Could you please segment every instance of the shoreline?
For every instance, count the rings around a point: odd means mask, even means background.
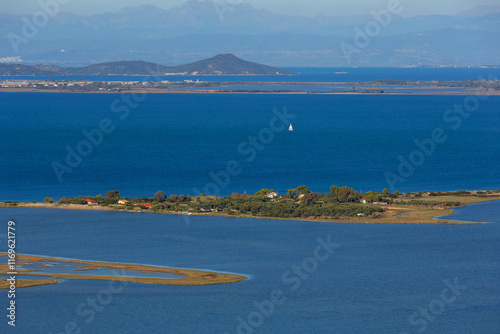
[[[146,93],[155,94],[233,94],[272,95],[348,95],[395,96],[405,95],[420,96],[430,96],[434,95],[443,96],[491,95],[496,96],[500,96],[500,91],[439,91],[441,88],[435,88],[430,91],[424,92],[387,92],[381,93],[359,92],[344,92],[340,91],[336,92],[297,91],[261,91],[257,92],[251,91],[227,91],[214,89],[192,90],[173,89],[169,90],[165,89],[139,89],[121,90],[120,92],[104,91],[70,91],[58,89],[50,90],[31,88],[0,88],[0,93],[36,93],[89,94],[142,94]],[[408,88],[416,88],[410,86]],[[377,87],[372,88],[377,90]]]
[[[213,213],[215,212],[204,213],[174,212],[168,211],[156,212],[146,209],[125,210],[122,206],[117,205],[113,206],[96,206],[73,204],[20,202],[15,205],[10,205],[7,203],[0,203],[0,208],[6,207],[11,208],[50,209],[70,210],[93,211],[101,211],[135,213],[163,214],[191,216],[205,216],[235,218],[260,219],[270,219],[294,221],[340,223],[390,224],[425,224],[448,225],[468,225],[483,224],[488,222],[471,222],[454,220],[440,219],[438,218],[454,214],[456,207],[446,207],[438,205],[426,206],[391,204],[382,206],[386,211],[377,218],[357,217],[334,217],[336,218],[324,217],[316,218],[307,217],[303,218],[299,217],[287,218],[260,216],[256,216],[241,214]],[[465,207],[471,204],[485,202],[500,200],[500,196],[496,195],[486,196],[486,197],[465,196],[459,197],[463,205],[457,207]]]

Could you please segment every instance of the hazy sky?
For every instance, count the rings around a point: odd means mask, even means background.
[[[291,15],[314,16],[320,14],[335,16],[362,15],[369,14],[371,10],[378,10],[384,8],[390,0],[270,0],[220,0],[220,2],[231,4],[241,2],[252,4],[255,8],[266,8],[277,13]],[[152,4],[161,8],[166,9],[177,6],[188,0],[60,0],[58,1],[68,3],[61,6],[63,10],[86,15],[118,10],[127,6],[139,6],[145,4]],[[500,5],[500,0],[399,0],[405,9],[401,16],[411,16],[423,14],[453,14],[480,5]],[[33,14],[40,10],[39,2],[48,2],[57,0],[0,0],[0,12],[4,12],[16,14]]]

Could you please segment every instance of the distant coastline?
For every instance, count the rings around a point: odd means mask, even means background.
[[[42,64],[32,65],[0,63],[0,75],[99,75],[140,75],[144,76],[161,75],[295,75],[296,73],[291,71],[243,60],[231,54],[223,53],[210,58],[187,64],[174,66],[167,66],[139,60],[131,61],[118,61],[94,64],[82,67],[62,67],[54,65],[48,65]]]
[[[177,76],[171,80],[160,80],[154,81],[121,79],[100,80],[72,79],[67,80],[59,79],[9,79],[0,80],[0,92],[47,92],[70,93],[148,93],[159,94],[164,93],[207,94],[211,93],[230,94],[333,94],[350,95],[354,94],[363,95],[457,95],[500,95],[500,80],[495,79],[467,80],[455,80],[445,81],[437,80],[425,81],[386,79],[367,81],[318,82],[314,81],[249,81],[205,81],[198,78],[186,79]]]
[[[305,91],[250,91],[252,90],[244,91],[218,90],[214,89],[201,90],[190,90],[176,89],[172,90],[160,89],[138,89],[115,91],[69,91],[61,89],[45,90],[34,88],[0,88],[0,93],[63,93],[86,94],[135,94],[143,93],[156,94],[255,94],[288,95],[460,95],[469,95],[473,94],[478,95],[500,95],[500,91],[490,91],[486,92],[470,91],[444,91],[438,88],[429,90],[425,92],[362,92],[339,91],[331,92]],[[377,87],[372,88],[377,90]]]

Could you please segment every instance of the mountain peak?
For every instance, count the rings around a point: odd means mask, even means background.
[[[237,57],[230,53],[221,53],[223,54],[219,54],[211,58],[214,59],[232,60],[238,59],[236,60],[241,60],[241,59]]]
[[[497,13],[500,13],[500,6],[498,5],[481,5],[472,8],[468,10],[463,11],[454,15],[456,17],[479,17]]]
[[[135,7],[125,7],[118,11],[117,13],[127,13],[146,12],[152,13],[156,12],[160,12],[164,11],[160,8],[150,4],[147,4],[143,5]]]
[[[176,74],[205,75],[265,75],[288,74],[296,74],[292,72],[256,63],[245,61],[229,53],[224,53],[211,58],[188,64],[176,66],[165,66],[143,61],[119,61],[95,64],[79,68],[63,68],[56,66],[37,65],[31,66],[16,64],[0,64],[0,75],[51,75],[55,74],[72,75],[152,75],[150,74],[163,75],[166,73]]]
[[[219,54],[211,58],[185,65],[177,66],[170,69],[176,73],[180,73],[212,75],[264,75],[287,74],[295,74],[292,72],[264,65],[243,60],[229,53],[222,53],[224,54]]]

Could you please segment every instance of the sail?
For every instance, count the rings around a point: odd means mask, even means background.
[[[291,125],[290,123],[289,130],[289,131],[293,131],[292,123]]]

